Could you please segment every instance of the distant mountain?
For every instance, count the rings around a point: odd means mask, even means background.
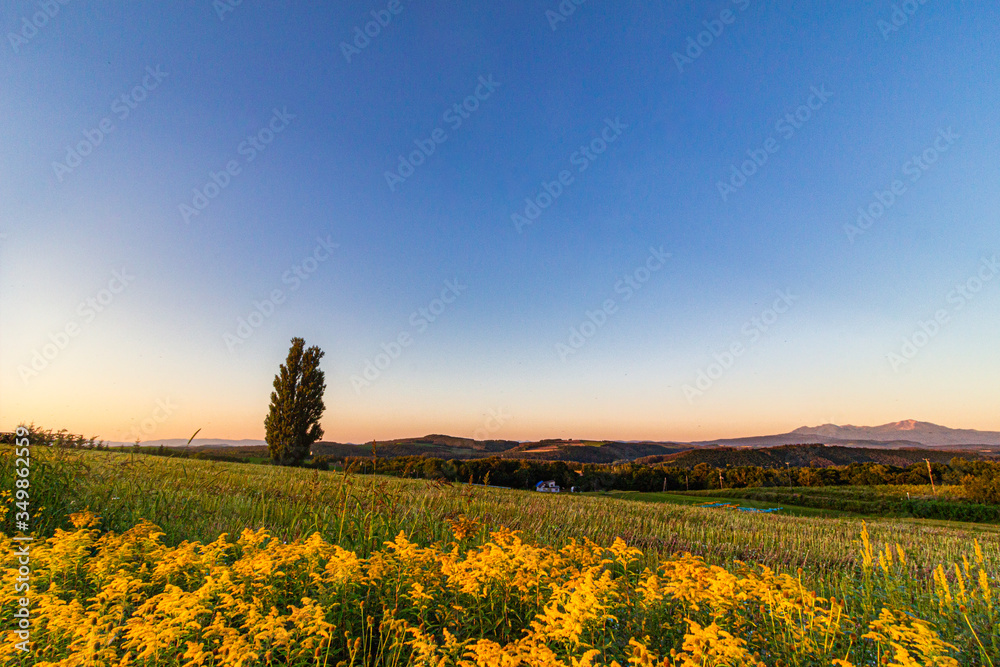
[[[862,426],[826,424],[814,427],[802,427],[791,432],[799,436],[814,436],[839,440],[852,440],[856,439],[882,442],[904,440],[932,447],[963,445],[1000,445],[1000,432],[992,431],[981,431],[970,429],[954,429],[927,422],[907,420],[870,427]]]
[[[243,439],[238,440],[228,439],[220,439],[196,438],[190,444],[191,447],[233,447],[266,446],[265,440]],[[162,445],[166,447],[182,447],[186,445],[188,441],[186,438],[173,438],[171,439],[160,439],[140,442],[141,447],[158,447]],[[109,441],[108,444],[113,447],[124,446],[130,446],[135,443],[132,442]]]
[[[704,441],[690,444],[707,445],[711,444],[740,447],[764,447],[793,444],[821,444],[879,448],[951,448],[955,447],[972,448],[1000,448],[1000,432],[965,429],[954,429],[926,422],[907,420],[872,427],[862,426],[826,424],[814,427],[801,427],[790,432],[782,434]]]

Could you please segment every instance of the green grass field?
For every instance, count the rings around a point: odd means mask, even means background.
[[[846,486],[798,487],[772,487],[767,490],[780,494],[787,494],[826,499],[850,498],[854,500],[869,501],[910,498],[917,500],[961,501],[966,499],[965,489],[960,485],[938,485],[932,489],[931,484],[913,485]],[[724,490],[725,495],[749,492],[760,489],[728,489]],[[689,493],[705,495],[713,493],[718,494],[719,489],[712,491],[694,491]]]
[[[854,516],[854,513],[811,507],[739,498],[738,502],[733,496],[725,496],[715,495],[711,492],[697,493],[614,491],[583,494],[606,498],[643,502],[662,503],[677,505],[694,506],[717,502],[737,503],[741,506],[760,509],[780,508],[780,513],[787,516],[810,517],[841,517]]]
[[[161,528],[166,545],[175,546],[190,540],[206,544],[223,534],[238,535],[245,529],[266,529],[279,540],[290,542],[314,534],[363,558],[373,557],[401,532],[423,548],[452,540],[451,520],[461,516],[482,525],[478,540],[488,539],[489,530],[515,529],[527,543],[557,548],[584,537],[608,547],[618,538],[642,551],[637,567],[658,568],[682,551],[698,555],[710,563],[733,569],[738,560],[786,573],[822,596],[842,599],[846,613],[861,619],[874,619],[882,605],[894,604],[928,620],[950,641],[968,651],[982,639],[993,664],[997,664],[1000,621],[992,606],[980,610],[971,622],[941,602],[933,572],[942,564],[953,586],[957,585],[956,572],[974,559],[974,539],[978,540],[989,585],[1000,586],[1000,535],[994,526],[924,522],[910,519],[864,517],[873,552],[903,550],[906,560],[882,571],[863,566],[862,516],[789,504],[783,512],[758,514],[695,506],[700,502],[732,500],[730,493],[681,494],[671,493],[548,494],[338,472],[157,457],[140,454],[77,450],[39,451],[32,466],[34,502],[36,525],[44,532],[69,528],[67,514],[89,508],[99,515],[101,530],[123,533],[146,519]],[[9,448],[0,448],[5,460],[0,467],[0,489],[13,487]],[[967,664],[990,664],[970,652]],[[740,500],[747,505],[770,507],[775,503]],[[13,534],[9,515],[5,533]]]
[[[932,487],[928,485],[880,485],[876,486],[778,487],[730,489],[692,492],[685,494],[705,499],[714,498],[737,500],[744,504],[755,502],[820,509],[827,511],[850,513],[859,516],[881,516],[995,525],[1000,525],[1000,508],[994,505],[979,504],[968,501],[964,488],[958,485]]]
[[[811,508],[761,515],[694,506],[712,500],[731,500],[737,492],[676,494],[545,494],[462,485],[445,486],[429,481],[268,466],[163,458],[130,453],[58,451],[64,478],[71,480],[49,504],[48,512],[66,527],[65,513],[88,507],[101,514],[106,528],[123,532],[144,518],[160,526],[171,545],[184,540],[210,541],[222,532],[237,534],[244,528],[266,528],[285,540],[317,532],[336,543],[366,555],[402,530],[416,540],[427,543],[442,538],[448,532],[442,518],[460,513],[480,519],[488,528],[501,526],[522,531],[526,539],[557,546],[572,538],[586,537],[607,545],[617,536],[645,550],[650,560],[679,551],[689,551],[713,562],[751,561],[790,571],[803,566],[807,577],[821,588],[837,587],[840,577],[858,562],[861,516],[808,513]],[[1000,562],[1000,537],[986,525],[960,524],[949,528],[908,520],[867,517],[867,526],[875,542],[904,546],[915,568],[925,571],[941,562],[961,562],[973,535],[984,535],[983,548],[993,562]]]

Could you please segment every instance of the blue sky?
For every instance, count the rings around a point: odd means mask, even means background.
[[[443,432],[462,436],[696,439],[779,431],[824,422],[871,424],[911,418],[1000,431],[994,407],[1000,279],[990,262],[1000,248],[997,7],[968,3],[895,4],[839,5],[799,2],[793,12],[746,0],[688,4],[584,3],[557,21],[558,2],[442,7],[404,1],[307,6],[288,3],[226,5],[204,1],[151,6],[69,3],[47,18],[37,2],[8,2],[0,15],[0,118],[0,427],[27,420],[116,439],[185,437],[200,427],[208,438],[261,438],[272,378],[294,335],[326,350],[328,440],[355,441]],[[844,229],[882,197],[884,214],[864,229]],[[411,171],[398,165],[419,147],[435,146]],[[546,205],[528,225],[511,216],[533,214],[527,199]],[[101,138],[77,164],[67,151]],[[355,44],[356,28],[376,35]]]

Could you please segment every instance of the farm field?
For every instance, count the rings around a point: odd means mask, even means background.
[[[772,487],[766,490],[781,494],[795,494],[807,497],[830,498],[849,498],[854,500],[869,501],[889,499],[899,499],[910,497],[914,499],[956,501],[967,500],[964,488],[960,485],[938,485],[933,490],[930,484],[912,485],[896,484],[898,485],[876,485],[868,486]],[[726,489],[722,492],[727,495],[734,492],[749,491],[753,489]],[[692,494],[706,494],[706,491],[693,491]],[[716,488],[715,493],[720,493]]]
[[[780,508],[781,513],[788,516],[823,517],[841,517],[852,516],[852,513],[821,508],[748,499],[738,496],[725,496],[710,492],[648,492],[626,491],[609,491],[605,492],[591,492],[584,494],[603,498],[656,503],[662,503],[691,506],[698,506],[710,503],[731,503],[746,507],[764,510]]]
[[[792,505],[853,513],[861,515],[911,517],[929,519],[961,521],[995,525],[1000,524],[1000,506],[974,503],[968,500],[962,485],[941,485],[934,489],[929,485],[878,485],[869,486],[775,487],[730,489],[692,492],[686,494],[706,500],[710,498],[738,499],[742,502],[757,502]]]
[[[741,513],[679,504],[577,494],[549,494],[302,469],[162,458],[141,454],[37,449],[32,471],[38,532],[56,537],[34,550],[35,595],[48,610],[36,632],[38,659],[57,664],[111,664],[584,665],[777,665],[882,664],[885,654],[907,665],[995,665],[1000,655],[1000,621],[995,605],[1000,573],[1000,534],[966,525],[933,525],[897,519]],[[5,547],[2,623],[9,628],[15,561]],[[10,449],[4,447],[0,488],[13,488]],[[913,661],[905,663],[891,643],[908,651]]]

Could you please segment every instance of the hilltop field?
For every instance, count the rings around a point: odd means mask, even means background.
[[[14,650],[14,631],[9,629],[0,653],[13,664],[274,665],[744,665],[877,665],[905,650],[911,665],[993,665],[1000,656],[1000,621],[995,602],[1000,578],[1000,530],[997,525],[880,517],[818,508],[763,514],[723,507],[737,492],[548,494],[420,479],[151,456],[146,454],[36,447],[31,465],[34,530],[49,541],[33,545],[34,656],[30,660]],[[4,536],[2,625],[12,628],[17,566],[13,543]],[[0,488],[14,488],[12,449],[1,447]],[[15,535],[10,512],[5,515],[4,534]]]

